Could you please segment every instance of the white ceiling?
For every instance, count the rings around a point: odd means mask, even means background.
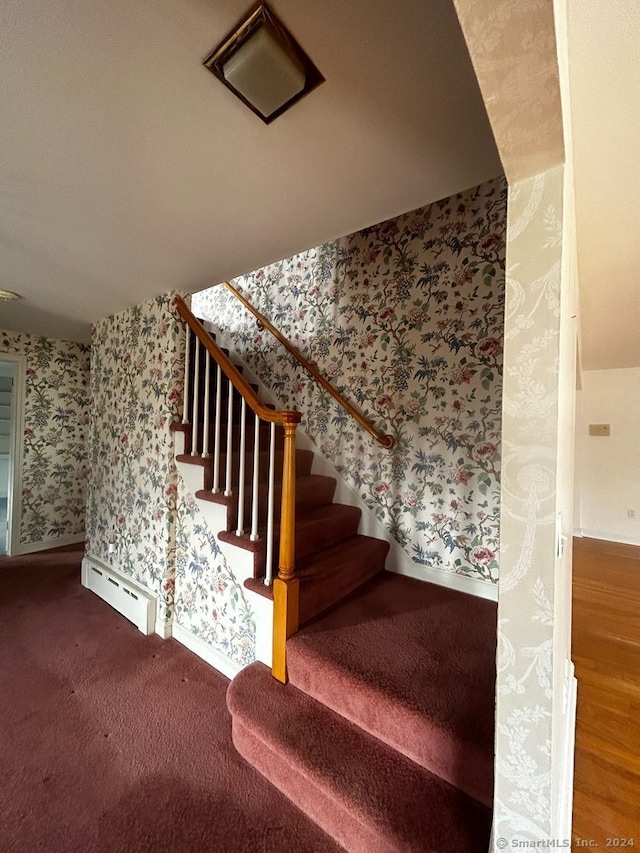
[[[0,288],[18,291],[25,299],[18,304],[0,303],[0,327],[86,341],[91,321],[175,288],[192,291],[472,186],[498,174],[502,169],[451,0],[322,0],[273,0],[272,5],[327,78],[324,84],[267,127],[202,67],[201,61],[247,10],[250,0],[110,0],[3,0],[0,10],[0,152]]]
[[[4,0],[0,7],[0,259],[0,288],[16,290],[26,298],[19,304],[0,303],[0,327],[87,341],[91,321],[175,288],[192,291],[469,187],[498,174],[502,169],[451,0],[272,0],[272,4],[327,78],[327,82],[271,125],[266,127],[201,66],[201,61],[249,7],[249,0],[138,0]],[[568,39],[580,278],[583,364],[586,369],[640,366],[640,156],[640,4],[633,0],[568,0]],[[487,59],[484,69],[500,92],[500,104],[489,103],[489,110],[529,117],[531,144],[552,158],[554,147],[541,145],[541,137],[552,139],[554,107],[545,115],[539,105],[553,102],[552,87],[538,83],[541,103],[512,100],[524,89],[523,73],[540,82],[543,69],[551,70],[547,47],[553,44],[552,1],[456,0],[460,9],[469,8]],[[522,66],[512,64],[509,28],[527,13],[532,38],[519,48],[532,54]]]

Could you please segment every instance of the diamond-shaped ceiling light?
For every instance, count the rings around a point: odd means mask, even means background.
[[[323,76],[285,27],[265,3],[260,3],[238,25],[207,57],[203,64],[255,113],[266,123],[270,122],[324,81]]]

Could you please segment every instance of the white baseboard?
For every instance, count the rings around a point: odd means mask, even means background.
[[[97,595],[135,625],[144,635],[152,634],[156,623],[157,597],[139,584],[113,567],[105,564],[97,558],[87,554],[82,561],[82,585]]]
[[[417,564],[412,561],[394,539],[390,543],[391,548],[386,567],[387,571],[414,578],[495,602],[497,602],[499,593],[498,584],[494,584],[471,577]]]
[[[22,555],[60,547],[83,543],[87,534],[83,533],[54,539],[50,539],[29,543],[19,543],[13,550],[14,555]]]
[[[571,839],[573,800],[574,773],[575,739],[577,700],[577,688],[578,684],[575,674],[575,666],[570,660],[566,689],[566,707],[563,736],[564,750],[564,756],[562,764],[563,772],[560,788],[558,820],[559,824],[554,831],[555,837],[561,839]]]
[[[243,667],[206,643],[201,639],[179,624],[174,622],[172,629],[172,637],[210,665],[228,678],[233,679]]]
[[[592,530],[581,528],[574,531],[574,536],[581,538],[592,538],[615,543],[640,546],[640,537],[630,537],[619,534],[606,531]]]
[[[173,624],[171,620],[165,621],[161,619],[156,614],[155,629],[155,633],[163,639],[170,639],[173,635]]]
[[[254,617],[256,630],[255,635],[255,650],[256,660],[260,661],[271,669],[273,648],[273,600],[263,596],[247,588],[246,592]]]

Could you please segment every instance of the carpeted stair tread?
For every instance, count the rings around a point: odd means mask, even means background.
[[[296,477],[310,474],[314,456],[313,451],[296,448]],[[259,453],[259,481],[267,481],[270,453],[268,449],[261,449]],[[253,477],[253,451],[252,446],[248,451],[245,463],[245,484],[250,489]],[[277,448],[274,454],[274,469],[277,478],[282,470],[284,454],[283,448]],[[232,467],[234,483],[239,482],[239,465],[240,455],[239,450],[234,449],[232,453]],[[226,471],[226,448],[222,447],[220,457],[220,471]]]
[[[329,503],[297,514],[295,532],[295,558],[297,562],[320,549],[334,545],[356,534],[361,518],[361,510],[347,505]],[[266,526],[261,526],[258,531],[259,539],[251,541],[249,529],[239,537],[236,530],[222,531],[218,533],[218,539],[250,552],[254,554],[254,564],[253,571],[254,579],[263,578],[265,571]],[[279,554],[280,526],[276,522],[273,533],[274,554]],[[258,590],[262,594],[266,594],[264,590],[249,583],[248,588]]]
[[[435,585],[385,572],[356,594],[302,628],[287,644],[288,673],[292,684],[426,768],[444,778],[488,806],[492,804],[493,788],[496,619],[495,603]]]
[[[308,557],[297,563],[296,575],[300,581],[299,618],[302,625],[351,594],[377,574],[383,571],[389,543],[374,538],[356,534]],[[245,581],[245,587],[265,597],[273,599],[273,587],[264,585],[262,578],[253,578]]]
[[[356,534],[361,516],[361,510],[355,507],[339,504],[326,504],[296,515],[295,540],[295,549],[296,559],[299,560],[318,550],[335,544]],[[234,531],[226,531],[218,534],[220,539],[247,550],[255,552],[263,552],[266,535],[266,528],[262,526],[259,530],[260,539],[252,542],[248,534],[238,537]],[[279,525],[274,525],[274,542],[276,554],[279,541]]]
[[[310,474],[314,456],[313,451],[296,448],[296,475],[300,476]],[[270,453],[268,449],[262,448],[259,452],[259,480],[264,482],[267,478],[270,458]],[[245,483],[249,488],[253,478],[253,444],[247,446],[247,453],[245,457]],[[239,468],[240,452],[235,446],[231,455],[234,486],[239,482]],[[282,469],[284,451],[282,447],[277,447],[274,454],[274,469],[278,474]],[[221,474],[226,471],[226,445],[221,442],[219,467]],[[209,445],[209,463],[213,468],[213,445]]]
[[[487,851],[491,819],[490,811],[477,802],[360,729],[292,686],[277,683],[263,664],[255,663],[242,671],[228,687],[227,702],[233,717],[233,738],[235,746],[244,757],[350,853],[477,853]]]
[[[295,501],[296,513],[301,513],[313,508],[332,503],[336,485],[336,478],[314,474],[308,474],[296,478],[296,488]],[[282,483],[277,483],[274,490],[274,496],[275,504],[279,509],[281,501]],[[266,484],[260,487],[264,492],[264,500],[261,500],[262,504],[266,504],[267,489]]]
[[[296,478],[296,497],[295,504],[297,512],[303,512],[317,506],[323,506],[331,502],[336,486],[336,479],[322,475],[307,474]],[[226,505],[235,505],[237,498],[235,492],[230,498],[221,493],[215,494],[207,490],[197,490],[196,497],[203,500]],[[268,485],[262,482],[259,487],[259,504],[262,512],[266,514]],[[274,505],[279,510],[281,495],[281,484],[276,484],[274,491]],[[247,493],[245,505],[245,518],[250,510],[251,504],[251,495]],[[181,462],[183,457],[177,457]]]
[[[349,595],[376,575],[384,570],[385,560],[390,546],[386,541],[362,535],[355,535],[296,562],[296,575],[300,580],[300,623],[303,624]]]
[[[297,516],[295,532],[296,557],[299,562],[311,554],[337,544],[355,535],[357,532],[361,517],[361,510],[356,507],[332,503],[317,508]]]

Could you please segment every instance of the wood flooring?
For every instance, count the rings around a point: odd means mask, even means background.
[[[575,663],[578,688],[573,824],[574,851],[588,845],[579,842],[595,842],[599,849],[640,849],[640,547],[586,539],[574,539],[572,656]]]

